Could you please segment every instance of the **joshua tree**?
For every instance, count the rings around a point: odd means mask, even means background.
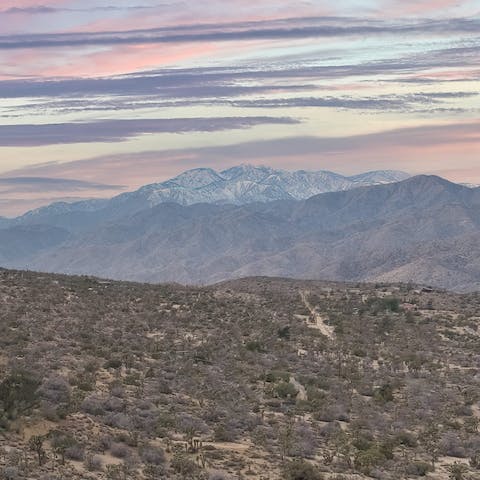
[[[36,453],[38,458],[38,462],[39,466],[42,466],[45,462],[46,457],[46,453],[43,447],[43,441],[44,441],[43,437],[39,436],[34,436],[30,439],[29,444],[29,446],[30,450]]]

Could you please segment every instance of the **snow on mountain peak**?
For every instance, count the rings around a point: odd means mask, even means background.
[[[306,199],[317,194],[382,183],[391,183],[405,179],[410,176],[402,172],[387,171],[371,172],[351,177],[344,176],[330,171],[289,171],[276,169],[266,166],[256,166],[248,164],[243,164],[218,172],[211,168],[198,168],[187,171],[170,180],[160,183],[147,186],[144,190],[150,206],[169,201],[187,205],[195,203],[228,203],[241,204],[253,202],[263,202],[288,199]]]
[[[210,168],[197,168],[195,169],[189,170],[168,181],[168,182],[173,183],[186,188],[200,188],[210,184],[217,181],[222,181],[223,179],[216,171]]]
[[[112,208],[117,214],[132,213],[167,202],[189,205],[199,203],[220,203],[241,204],[291,199],[302,200],[323,193],[346,190],[363,186],[397,182],[409,178],[407,173],[392,171],[375,171],[349,177],[328,171],[287,171],[264,166],[244,164],[218,172],[211,168],[198,168],[186,171],[175,177],[166,181],[147,185],[134,192],[124,193],[109,200],[101,200],[63,204],[54,204],[26,214],[31,216],[36,215],[57,215],[63,213],[85,211],[93,211]]]

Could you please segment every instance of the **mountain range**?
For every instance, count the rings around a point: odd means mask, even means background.
[[[214,283],[227,279],[255,275],[354,281],[380,281],[413,282],[462,291],[480,289],[480,189],[461,186],[435,176],[417,176],[401,181],[320,194],[304,200],[289,199],[241,204],[218,204],[198,203],[191,205],[169,202],[141,209],[136,201],[138,193],[123,195],[123,211],[117,198],[104,204],[104,208],[46,215],[33,214],[0,231],[0,261],[3,266],[55,272],[83,274],[148,282],[172,281],[197,284]]]
[[[59,216],[59,226],[64,226],[65,216],[69,217],[69,228],[80,230],[98,221],[111,220],[168,202],[172,202],[184,205],[191,205],[199,203],[230,204],[240,205],[256,202],[268,202],[278,200],[302,200],[321,193],[346,190],[363,186],[396,182],[408,178],[408,174],[396,171],[374,171],[350,177],[326,171],[309,172],[302,170],[293,172],[261,166],[241,165],[218,172],[209,168],[199,168],[187,171],[169,180],[144,186],[136,191],[121,194],[111,199],[101,199],[87,200],[73,203],[59,202],[31,211],[11,222],[15,225],[21,225],[37,223],[53,223]]]

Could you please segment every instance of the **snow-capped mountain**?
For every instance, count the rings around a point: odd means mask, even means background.
[[[264,166],[240,165],[218,172],[210,168],[200,168],[189,170],[169,180],[144,186],[133,192],[121,194],[109,200],[89,200],[73,203],[60,202],[34,210],[17,219],[15,223],[34,223],[48,217],[51,224],[53,219],[68,215],[81,225],[85,214],[89,213],[87,221],[92,222],[98,219],[113,219],[164,203],[171,202],[183,205],[191,205],[199,203],[224,204],[234,204],[239,205],[257,202],[267,202],[279,200],[303,200],[322,193],[349,190],[358,187],[397,182],[409,178],[407,173],[395,171],[376,171],[350,177],[327,171],[293,171],[279,170]]]
[[[370,172],[352,177],[348,177],[327,171],[310,172],[302,170],[293,172],[261,166],[241,165],[218,172],[212,169],[204,168],[189,170],[170,180],[160,183],[148,185],[135,192],[123,194],[112,201],[117,202],[123,202],[129,199],[141,197],[146,200],[149,206],[171,201],[185,205],[200,203],[227,203],[240,204],[290,199],[302,200],[321,193],[346,190],[357,187],[396,182],[407,179],[409,175],[403,172],[391,171]]]
[[[434,176],[419,176],[403,181],[316,195],[305,200],[287,200],[264,203],[230,204],[199,203],[187,206],[171,202],[144,209],[146,202],[157,202],[159,190],[165,195],[166,186],[153,186],[110,200],[105,208],[96,211],[38,216],[35,221],[0,229],[0,263],[2,267],[98,276],[117,279],[154,282],[175,282],[201,284],[248,276],[275,276],[360,282],[412,282],[467,291],[480,289],[480,219],[473,213],[480,211],[480,190],[463,187]],[[279,174],[249,169],[245,177],[237,171],[230,181],[219,171],[220,182],[226,191],[239,201],[250,198],[275,197],[280,193],[288,195],[279,185],[292,185]],[[212,172],[198,171],[188,175],[189,181],[178,187],[192,195],[196,188],[187,188],[191,179],[200,190],[219,193],[205,177],[217,178]],[[298,177],[304,179],[305,173],[287,175],[287,180]]]
[[[365,173],[350,177],[348,177],[351,182],[352,180],[355,184],[365,186],[393,183],[409,178],[409,175],[403,172],[394,171],[388,170],[382,170],[380,171],[374,171]]]

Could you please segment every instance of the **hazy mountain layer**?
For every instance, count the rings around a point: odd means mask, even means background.
[[[242,205],[222,205],[200,204],[189,206],[167,203],[116,219],[102,221],[96,228],[61,238],[55,225],[45,226],[45,236],[49,232],[51,238],[22,256],[4,254],[3,265],[66,273],[91,274],[119,279],[129,279],[153,282],[166,281],[201,284],[252,275],[283,276],[318,279],[419,282],[459,290],[474,290],[480,286],[480,190],[456,185],[438,177],[418,176],[402,182],[318,195],[303,201],[290,200]],[[20,230],[3,230],[3,234],[17,235],[19,246],[25,236],[33,235],[28,226]]]
[[[47,223],[63,227],[67,224],[69,228],[78,231],[91,227],[103,221],[116,219],[164,203],[172,202],[184,205],[201,203],[231,204],[240,205],[257,202],[266,202],[278,200],[297,200],[306,199],[321,193],[351,189],[361,186],[396,182],[408,178],[408,174],[394,171],[382,171],[370,172],[352,177],[346,177],[335,173],[323,171],[315,172],[300,171],[292,172],[248,165],[242,165],[219,172],[205,167],[187,171],[170,180],[145,186],[136,191],[122,194],[109,200],[94,200],[71,203],[59,202],[29,212],[10,223],[23,224]]]

